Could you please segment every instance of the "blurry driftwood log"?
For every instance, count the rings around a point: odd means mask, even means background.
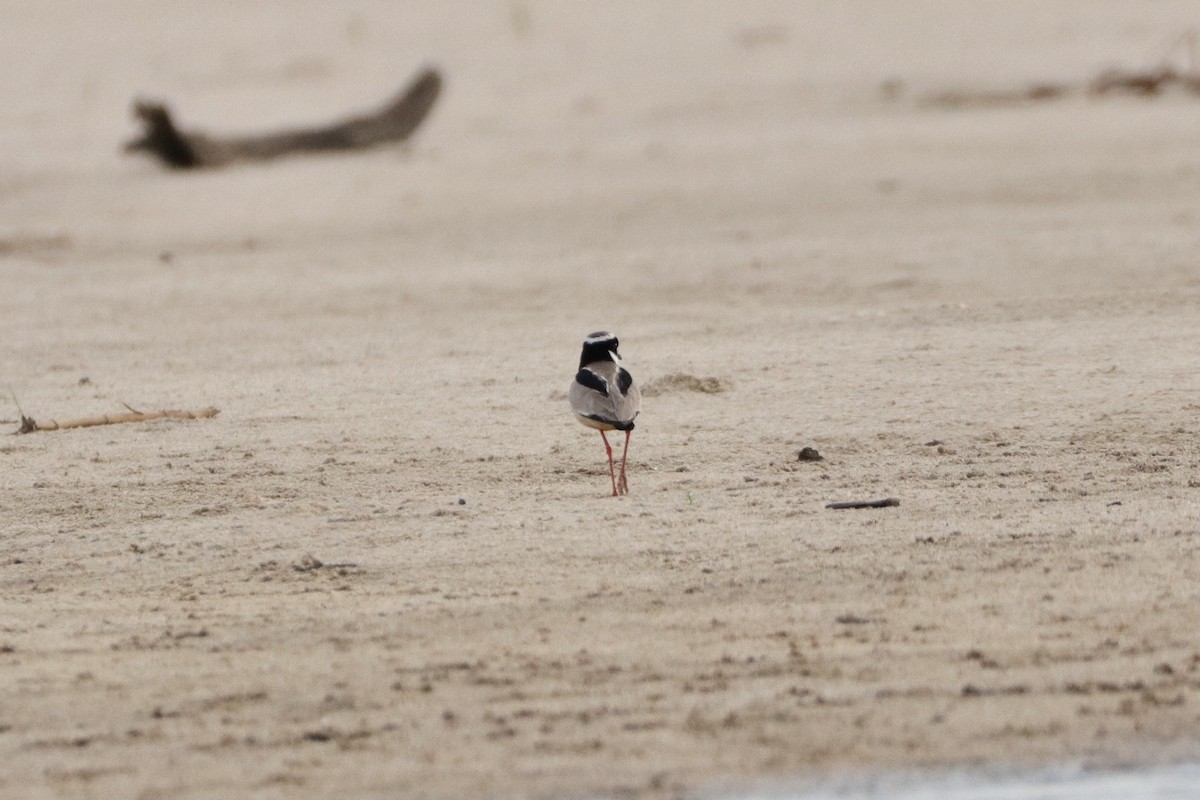
[[[999,106],[1051,100],[1081,95],[1097,97],[1118,94],[1152,97],[1174,90],[1200,97],[1200,59],[1197,54],[1200,44],[1200,34],[1195,30],[1188,30],[1171,42],[1157,65],[1145,70],[1106,69],[1082,84],[1046,82],[1032,84],[1020,90],[976,91],[953,90],[939,93],[924,98],[923,104],[942,107]],[[893,98],[899,90],[898,82],[890,81],[883,86],[883,95]]]
[[[362,149],[407,139],[428,115],[441,90],[442,78],[435,69],[425,69],[391,102],[373,113],[348,118],[325,126],[238,137],[223,137],[177,128],[168,109],[163,103],[136,101],[133,111],[144,127],[143,135],[125,144],[126,152],[148,152],[160,158],[167,166],[179,169],[220,167],[236,161],[267,160],[294,154]]]
[[[1188,94],[1200,95],[1200,74],[1194,70],[1181,71],[1170,65],[1164,65],[1151,70],[1130,72],[1118,69],[1106,70],[1095,77],[1087,86],[1088,93],[1094,95],[1103,95],[1115,93],[1123,93],[1146,96],[1156,95],[1172,88],[1177,88]]]
[[[184,410],[164,410],[149,412],[139,412],[131,409],[128,413],[116,414],[66,420],[61,422],[54,420],[39,422],[22,414],[20,420],[20,426],[16,433],[25,434],[40,431],[47,431],[146,421],[157,419],[201,419],[214,417],[220,412],[215,406],[194,411]]]

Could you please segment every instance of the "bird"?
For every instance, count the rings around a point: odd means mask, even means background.
[[[606,331],[597,331],[587,335],[583,341],[579,368],[567,394],[573,414],[580,423],[599,432],[605,445],[612,484],[612,496],[627,494],[626,463],[630,437],[640,410],[641,397],[630,373],[621,365],[618,336]],[[619,475],[615,470],[611,446],[604,432],[615,430],[622,431],[626,434]]]

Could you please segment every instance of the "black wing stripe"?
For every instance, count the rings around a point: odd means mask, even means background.
[[[575,381],[581,385],[587,388],[597,392],[606,397],[608,396],[608,386],[606,382],[593,372],[587,369],[580,369],[575,376]]]
[[[619,368],[617,378],[618,387],[622,395],[627,395],[629,390],[633,383],[633,380],[631,374],[623,368]]]

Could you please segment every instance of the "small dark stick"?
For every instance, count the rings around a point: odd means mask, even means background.
[[[881,508],[901,505],[899,499],[890,497],[878,500],[858,501],[836,502],[826,504],[825,508],[830,509],[851,509],[874,508]]]

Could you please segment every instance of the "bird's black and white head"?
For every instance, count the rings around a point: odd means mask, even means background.
[[[598,331],[587,335],[583,342],[580,363],[580,368],[592,363],[608,361],[620,364],[619,347],[619,341],[616,335],[606,331]]]

